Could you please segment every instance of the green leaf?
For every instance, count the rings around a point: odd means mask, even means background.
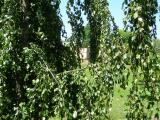
[[[134,19],[137,19],[138,17],[138,12],[135,12],[134,15]]]

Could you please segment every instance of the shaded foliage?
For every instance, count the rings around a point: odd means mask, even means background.
[[[131,40],[131,36],[132,38],[131,33],[131,32],[120,29],[119,28],[119,33],[122,38],[123,42],[126,43],[130,42]]]
[[[132,33],[132,37],[129,43],[130,54],[131,58],[131,69],[133,73],[133,78],[132,87],[130,90],[129,100],[128,103],[129,107],[127,115],[127,119],[152,119],[153,115],[159,119],[159,110],[158,103],[160,98],[159,95],[159,77],[160,79],[159,73],[160,69],[159,68],[159,64],[157,60],[157,56],[154,49],[152,41],[152,38],[155,37],[156,33],[156,28],[155,23],[156,19],[155,15],[157,12],[157,6],[158,8],[157,0],[149,0],[151,1],[145,0],[141,1],[137,0],[125,0],[124,2],[125,6],[124,9],[126,17],[126,27],[130,29]],[[141,87],[139,84],[140,81],[141,83],[144,87]],[[157,108],[154,112],[153,108]]]
[[[159,102],[159,88],[158,90],[159,68],[155,52],[151,43],[151,39],[155,34],[155,19],[154,15],[157,11],[157,3],[153,0],[149,1],[127,0],[124,2],[126,6],[125,11],[131,32],[132,38],[127,40],[129,35],[119,31],[108,8],[108,2],[105,0],[83,0],[68,0],[67,7],[67,13],[72,30],[72,36],[69,40],[68,46],[63,45],[61,40],[64,30],[62,29],[63,23],[61,19],[59,6],[62,1],[58,0],[36,0],[32,1],[28,0],[16,0],[12,1],[6,0],[2,0],[0,3],[0,58],[0,119],[7,119],[20,120],[31,119],[35,120],[44,119],[48,119],[52,116],[58,116],[62,119],[110,119],[110,110],[114,93],[114,85],[118,84],[125,89],[128,84],[128,78],[130,74],[127,66],[128,60],[131,64],[131,69],[133,73],[133,81],[128,103],[130,108],[127,114],[127,119],[150,119],[152,114],[147,114],[146,111],[152,113],[152,107]],[[80,50],[86,37],[89,41],[91,53],[91,64],[84,67],[81,64],[79,54]],[[86,14],[89,27],[84,28],[82,16],[83,12]],[[143,81],[144,88],[140,89],[137,83],[138,78]],[[157,106],[156,112],[153,115],[158,116],[159,110]],[[146,105],[141,101],[146,100]],[[129,46],[129,51],[125,48]]]
[[[159,55],[160,53],[160,40],[158,39],[154,39],[156,40],[153,40],[155,50]]]

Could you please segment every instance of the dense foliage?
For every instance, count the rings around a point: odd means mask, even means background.
[[[159,78],[160,80],[159,73],[159,65],[157,62],[157,56],[154,49],[153,45],[152,38],[155,37],[156,31],[155,23],[156,19],[155,15],[157,12],[157,1],[155,0],[145,0],[141,1],[137,0],[125,0],[124,2],[125,6],[126,22],[126,27],[129,27],[132,33],[132,38],[130,42],[129,40],[129,44],[131,59],[131,69],[133,73],[133,78],[132,87],[130,90],[129,100],[128,104],[130,108],[129,108],[127,116],[128,119],[152,119],[152,117],[159,119],[159,107],[158,105],[160,97],[159,96]]]
[[[121,29],[119,29],[119,33],[122,38],[123,42],[127,44],[128,44],[128,43],[131,39],[132,36],[130,31],[126,31]]]
[[[159,115],[159,78],[160,67],[157,61],[157,57],[152,42],[152,37],[155,36],[155,15],[157,12],[157,0],[124,0],[126,19],[126,27],[130,28],[131,39],[127,40],[122,39],[123,34],[118,29],[108,8],[108,2],[105,0],[68,0],[67,7],[67,13],[72,30],[72,36],[69,40],[69,43],[66,47],[62,42],[61,38],[66,35],[61,18],[59,6],[63,0],[36,0],[32,1],[28,0],[1,0],[0,3],[0,119],[23,120],[34,119],[32,120],[46,119],[57,116],[62,119],[103,119],[110,119],[110,110],[112,107],[112,101],[114,94],[114,88],[115,84],[120,85],[124,90],[127,86],[129,81],[129,76],[132,76],[132,86],[130,90],[128,105],[129,107],[126,118],[129,119],[151,119],[152,116],[158,117]],[[89,37],[90,57],[90,64],[81,67],[80,55],[80,50],[86,37],[85,34]],[[87,34],[85,31],[82,17],[83,13],[87,16],[88,23]]]
[[[160,39],[155,39],[153,40],[154,44],[155,51],[159,54],[160,54]]]

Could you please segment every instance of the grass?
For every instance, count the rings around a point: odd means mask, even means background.
[[[127,100],[127,96],[129,93],[129,89],[131,85],[130,83],[129,85],[124,91],[122,88],[121,89],[119,85],[115,85],[114,90],[114,95],[112,103],[112,108],[110,112],[110,114],[111,120],[125,120],[125,116],[126,114],[125,110],[127,109],[126,105],[125,105]],[[85,73],[87,77],[87,78],[91,78],[92,77],[88,69],[85,69]],[[60,120],[60,118],[56,117],[52,118],[49,120]],[[85,65],[82,66],[85,67]]]
[[[110,113],[111,120],[124,120],[126,119],[125,115],[126,117],[126,111],[128,107],[126,106],[128,105],[126,105],[129,93],[129,91],[132,85],[131,86],[131,81],[132,79],[130,75],[128,82],[129,80],[128,85],[126,88],[127,89],[123,89],[118,85],[116,84],[114,87],[114,94],[112,104],[112,109]]]
[[[126,111],[125,113],[125,111],[127,108],[125,104],[125,103],[127,100],[127,96],[129,93],[129,87],[125,90],[121,89],[119,86],[115,86],[114,95],[112,105],[113,105],[110,113],[111,120],[125,120]],[[60,120],[60,118],[56,117],[52,118],[49,120]]]
[[[125,111],[127,108],[125,104],[127,103],[125,103],[127,100],[127,95],[129,94],[129,90],[128,89],[124,90],[119,87],[120,86],[115,86],[114,91],[114,95],[112,103],[112,108],[110,114],[111,120],[124,120],[125,118],[126,113]]]
[[[124,120],[126,119],[125,115],[126,117],[127,104],[126,106],[127,99],[128,101],[129,90],[131,87],[131,78],[129,78],[129,83],[128,87],[124,90],[122,88],[121,89],[119,85],[115,85],[114,90],[114,94],[112,104],[112,108],[110,112],[110,114],[111,120]],[[91,77],[89,70],[85,70],[85,72],[87,76],[87,77]],[[57,117],[53,118],[49,119],[51,120],[61,120]],[[159,62],[160,60],[160,54],[158,54]]]

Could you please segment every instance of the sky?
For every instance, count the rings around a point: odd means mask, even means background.
[[[109,4],[109,9],[111,13],[114,18],[117,25],[120,29],[123,29],[124,28],[123,21],[124,17],[125,17],[123,12],[122,5],[122,4],[124,0],[108,0]],[[63,22],[65,26],[65,29],[67,33],[67,37],[70,37],[72,32],[71,33],[71,28],[68,22],[68,18],[66,12],[66,7],[65,7],[67,3],[67,0],[62,0],[61,2],[60,9],[62,17]],[[157,38],[160,38],[160,20],[159,22],[160,17],[160,13],[159,12],[156,16],[156,20],[157,32]],[[85,17],[86,16],[83,16],[84,20],[84,25],[88,24],[87,23],[87,21]],[[160,0],[158,0],[159,5],[160,4]]]

